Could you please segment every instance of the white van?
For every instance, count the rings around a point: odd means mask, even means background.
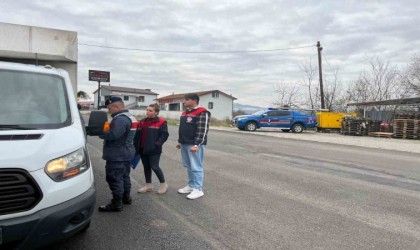
[[[95,207],[95,196],[94,177],[86,144],[86,134],[84,124],[79,112],[69,76],[66,71],[48,66],[39,66],[5,62],[0,62],[0,249],[30,249],[39,247],[72,235],[89,227],[91,218]]]

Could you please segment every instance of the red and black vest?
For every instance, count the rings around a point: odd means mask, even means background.
[[[192,110],[187,110],[182,112],[180,119],[179,133],[179,137],[178,142],[182,144],[197,145],[207,145],[207,135],[209,128],[210,112],[203,107],[199,107]],[[203,114],[204,113],[208,114],[207,115],[206,123],[201,126],[197,126],[198,120],[199,120],[199,116]]]
[[[163,143],[167,140],[169,135],[166,120],[158,117],[153,118],[148,118],[142,119],[139,123],[136,134],[135,139],[136,152],[144,154],[158,154],[162,153],[162,147]]]

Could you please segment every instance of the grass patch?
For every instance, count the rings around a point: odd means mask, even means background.
[[[168,125],[179,125],[179,120],[171,119],[164,119],[166,120]]]
[[[210,126],[223,127],[231,127],[231,121],[229,119],[223,120],[218,120],[214,119],[213,121],[211,118],[210,122]]]

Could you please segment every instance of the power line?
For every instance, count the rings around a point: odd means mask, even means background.
[[[218,54],[239,53],[249,53],[270,52],[299,49],[306,48],[315,47],[316,45],[303,46],[299,47],[282,48],[278,49],[256,50],[233,51],[190,51],[172,50],[168,50],[146,49],[134,48],[120,47],[108,46],[91,44],[79,43],[78,42],[79,45],[93,47],[112,49],[121,50],[137,51],[148,52],[170,53],[176,53],[197,54]]]

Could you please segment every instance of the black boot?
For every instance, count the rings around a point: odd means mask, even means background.
[[[116,196],[114,196],[114,197],[109,204],[101,206],[97,209],[101,212],[121,212],[123,209],[122,197]]]
[[[130,205],[132,204],[132,197],[131,199],[130,195],[124,195],[122,199],[123,204]]]

